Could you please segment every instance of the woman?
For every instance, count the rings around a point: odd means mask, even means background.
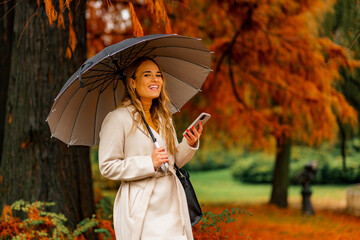
[[[193,239],[185,193],[180,182],[175,174],[174,163],[180,168],[190,160],[199,146],[199,139],[203,129],[201,125],[198,131],[194,129],[185,135],[180,145],[177,141],[176,133],[172,123],[171,115],[168,108],[170,102],[165,90],[165,80],[156,62],[149,58],[143,58],[135,61],[127,70],[126,86],[128,94],[119,108],[109,113],[104,120],[100,134],[99,155],[99,167],[102,175],[112,180],[120,180],[121,184],[115,199],[113,213],[115,233],[118,240],[141,239]],[[156,149],[153,142],[148,133],[140,114],[144,115],[161,147]],[[169,171],[164,173],[160,167],[164,163],[169,163]]]

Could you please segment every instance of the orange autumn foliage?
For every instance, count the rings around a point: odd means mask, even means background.
[[[173,33],[168,15],[168,9],[163,0],[147,0],[143,2],[133,0],[131,1],[119,0],[103,1],[100,5],[98,1],[90,0],[87,6],[87,37],[88,57],[91,57],[100,51],[105,47],[131,37],[137,37],[150,34],[154,31],[160,31],[164,33]]]
[[[211,113],[216,120],[212,121],[215,128],[224,128],[228,134],[227,138],[234,142],[239,140],[254,149],[272,149],[274,145],[274,138],[286,137],[298,142],[316,145],[325,140],[335,140],[338,120],[353,127],[357,127],[357,114],[354,108],[348,104],[341,92],[337,91],[337,82],[341,81],[340,68],[352,69],[359,66],[360,62],[352,59],[350,52],[343,47],[319,36],[318,31],[322,16],[331,9],[334,1],[317,0],[313,1],[302,0],[298,1],[269,0],[254,1],[213,1],[197,0],[188,2],[187,7],[180,4],[173,10],[173,31],[180,34],[201,37],[214,52],[213,63],[214,74],[210,74],[202,89],[206,104],[188,104],[189,109],[200,108]]]
[[[140,37],[144,35],[143,30],[136,15],[133,5],[130,1],[129,4],[129,9],[131,16],[132,21],[134,28],[134,34],[136,37]]]
[[[61,214],[46,211],[48,210],[44,208],[55,204],[52,203],[40,202],[35,202],[31,204],[22,200],[20,200],[9,206],[5,206],[0,217],[0,239],[8,239],[12,238],[17,239],[68,239],[81,240],[86,239],[86,234],[90,231],[94,231],[97,235],[98,239],[115,239],[115,235],[111,220],[101,219],[100,215],[94,216],[90,219],[84,219],[78,224],[76,229],[69,229],[63,224],[68,220]],[[21,219],[14,216],[13,210],[23,213]]]

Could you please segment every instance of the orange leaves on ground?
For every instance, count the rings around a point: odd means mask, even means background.
[[[136,14],[132,3],[130,1],[129,4],[129,9],[131,16],[132,22],[134,29],[134,34],[136,37],[140,37],[144,35],[144,33],[141,25],[138,19]]]
[[[316,210],[316,216],[301,216],[301,210],[296,208],[280,209],[274,206],[266,204],[254,205],[241,206],[248,211],[252,212],[252,216],[244,215],[236,215],[237,221],[229,223],[222,222],[218,224],[222,232],[222,236],[218,238],[209,238],[210,239],[225,239],[226,234],[230,240],[235,239],[247,239],[260,240],[275,239],[282,240],[305,239],[314,239],[331,240],[338,239],[346,240],[359,239],[360,235],[360,225],[358,217],[351,216],[340,210]],[[216,213],[220,212],[225,208],[230,206],[215,206],[211,207],[207,206],[204,210],[209,210]],[[197,236],[196,227],[194,231],[194,236]],[[207,239],[201,237],[198,239]],[[207,233],[211,237],[211,233]]]

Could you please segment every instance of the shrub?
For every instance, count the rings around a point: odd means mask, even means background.
[[[292,184],[296,184],[296,176],[302,172],[306,164],[311,161],[318,161],[318,169],[315,178],[312,182],[318,184],[348,184],[360,182],[360,161],[359,163],[360,153],[352,152],[347,158],[347,171],[343,171],[342,166],[342,158],[336,154],[336,149],[334,152],[326,151],[318,151],[305,147],[294,147],[290,161],[289,179]],[[274,168],[274,156],[259,152],[255,153],[249,154],[238,160],[235,163],[232,167],[233,177],[240,181],[250,183],[271,183],[272,181]]]
[[[18,200],[10,206],[5,206],[0,218],[0,239],[75,239],[85,239],[85,234],[93,230],[98,235],[99,239],[114,239],[115,235],[111,225],[111,220],[98,219],[94,214],[91,218],[87,218],[81,221],[74,230],[68,228],[65,224],[67,220],[63,214],[50,212],[46,210],[47,207],[55,205],[54,203],[40,202],[39,201],[32,203],[27,202],[23,200]],[[23,218],[15,217],[12,211],[17,211],[23,215]]]
[[[208,170],[228,168],[228,167],[232,166],[235,161],[239,156],[239,155],[236,151],[232,150],[227,150],[220,148],[215,148],[211,149],[204,147],[204,149],[199,149],[194,156],[191,161],[187,163],[184,167],[186,170],[190,171],[197,171]]]

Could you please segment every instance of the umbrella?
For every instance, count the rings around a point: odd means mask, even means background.
[[[171,103],[170,109],[172,114],[179,111],[182,106],[198,92],[211,70],[211,51],[204,45],[200,39],[187,37],[174,34],[158,34],[135,38],[130,38],[105,48],[100,52],[86,61],[67,81],[55,99],[47,119],[52,135],[68,145],[77,145],[94,146],[98,144],[101,125],[105,116],[119,105],[125,96],[126,90],[122,81],[123,72],[135,59],[146,56],[154,59],[160,66],[167,82],[166,87]]]

